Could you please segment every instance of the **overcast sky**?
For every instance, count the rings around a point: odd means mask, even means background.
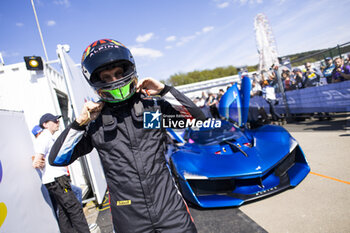
[[[350,34],[348,16],[350,9],[350,0],[203,0],[102,0],[98,1],[86,0],[34,0],[49,59],[53,60],[57,59],[56,50],[56,44],[69,44],[71,48],[70,55],[76,63],[80,62],[83,50],[92,42],[98,39],[109,38],[118,40],[130,48],[135,57],[138,72],[140,77],[153,77],[160,80],[168,79],[172,74],[232,65],[237,66],[258,64],[258,57],[255,38],[254,25],[254,18],[259,13],[265,14],[269,22],[276,41],[279,56],[305,51],[331,47],[350,41]],[[23,56],[35,55],[45,57],[36,24],[30,0],[0,0],[0,50],[6,64],[23,62]]]

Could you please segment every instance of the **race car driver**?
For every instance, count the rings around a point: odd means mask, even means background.
[[[50,164],[57,166],[65,166],[96,148],[100,157],[109,189],[112,218],[115,232],[197,232],[186,204],[174,183],[165,161],[166,137],[165,129],[161,127],[153,129],[144,128],[144,112],[153,113],[156,119],[161,113],[171,116],[179,116],[183,118],[195,118],[199,120],[205,120],[205,116],[193,102],[174,88],[163,84],[152,78],[148,78],[138,81],[134,60],[130,50],[118,41],[107,39],[92,42],[83,53],[82,62],[83,73],[90,86],[95,89],[99,96],[101,101],[97,102],[86,102],[78,118],[64,130],[52,148],[49,159]]]

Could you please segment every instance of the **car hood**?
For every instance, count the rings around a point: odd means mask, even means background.
[[[228,177],[253,176],[260,176],[266,173],[280,161],[290,152],[291,148],[295,148],[296,142],[283,127],[266,125],[256,130],[246,130],[245,134],[249,134],[249,138],[252,138],[251,146],[235,142],[245,154],[224,142],[219,144],[207,146],[194,144],[186,144],[178,149],[172,156],[172,161],[182,179],[211,179]]]

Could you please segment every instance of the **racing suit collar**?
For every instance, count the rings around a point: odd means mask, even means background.
[[[107,102],[105,103],[105,107],[110,108],[113,112],[113,110],[117,110],[121,108],[130,107],[132,107],[134,102],[139,98],[140,98],[140,93],[135,93],[133,96],[126,100],[118,103],[113,103]]]

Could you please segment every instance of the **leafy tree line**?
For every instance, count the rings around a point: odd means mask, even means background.
[[[169,79],[165,81],[165,83],[170,84],[174,86],[189,84],[191,83],[203,81],[224,77],[230,76],[238,74],[238,68],[233,66],[229,66],[225,67],[218,67],[214,69],[210,70],[211,69],[207,69],[200,71],[196,70],[191,72],[185,73],[177,73],[173,75],[171,75]],[[257,65],[253,66],[248,66],[247,68],[249,72],[256,70],[257,70]]]

